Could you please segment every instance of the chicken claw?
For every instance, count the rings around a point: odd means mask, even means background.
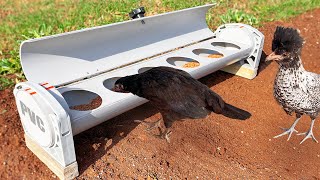
[[[278,135],[273,137],[274,138],[276,138],[289,134],[287,141],[289,141],[289,139],[290,139],[293,132],[297,132],[295,133],[299,132],[293,128],[295,127],[292,127],[288,129],[286,128],[280,128],[282,129],[286,132],[284,132]]]
[[[134,122],[146,124],[145,125],[148,127],[144,130],[149,131],[157,127],[160,127],[160,123],[162,119],[161,117],[160,119],[155,122],[147,122],[140,120],[134,120]]]
[[[160,134],[158,135],[154,135],[155,137],[163,139],[166,139],[167,143],[170,143],[170,140],[169,135],[173,132],[171,130],[167,129],[163,131],[162,131],[160,127],[158,127],[158,128],[160,132]]]
[[[289,139],[290,139],[293,132],[297,132],[296,133],[298,132],[295,128],[296,125],[300,119],[300,116],[299,119],[298,117],[289,129],[285,128],[281,128],[286,131],[278,135],[273,137],[273,138],[277,138],[287,134],[289,134],[287,141],[289,141]]]
[[[314,123],[315,120],[313,119],[311,123],[309,131],[307,132],[296,134],[299,135],[306,135],[305,138],[299,143],[301,144],[306,140],[310,138],[313,138],[311,139],[317,143],[318,143],[318,142],[314,135],[313,136],[313,131],[312,131]]]

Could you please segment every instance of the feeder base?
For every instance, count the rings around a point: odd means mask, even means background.
[[[246,67],[244,63],[244,65],[240,65],[239,63],[234,63],[236,64],[232,64],[221,69],[223,71],[240,76],[248,79],[252,79],[256,77],[257,73],[257,69],[253,69],[249,67]]]
[[[45,164],[46,164],[49,169],[57,175],[60,179],[67,180],[73,179],[79,175],[77,162],[75,162],[65,167],[62,166],[57,162],[40,146],[26,134],[25,135],[25,139],[27,147]]]

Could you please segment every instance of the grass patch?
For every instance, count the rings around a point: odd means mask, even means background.
[[[250,0],[250,6],[252,6],[252,11],[255,15],[259,17],[262,22],[267,22],[277,20],[283,20],[300,14],[309,10],[315,9],[320,7],[320,1],[318,0],[284,0],[286,1],[278,0],[269,1],[261,0]]]
[[[15,51],[11,51],[11,58],[5,58],[0,61],[0,73],[1,75],[12,74],[19,72],[21,72],[21,65],[18,59],[14,57],[19,57],[17,56]]]
[[[15,83],[14,80],[11,79],[7,77],[1,76],[0,77],[0,90],[4,90],[6,88],[14,86]]]
[[[259,20],[254,15],[243,12],[245,11],[240,11],[236,9],[229,9],[225,14],[220,16],[222,22],[225,23],[235,22],[239,22],[251,25],[251,26],[255,26],[259,24]]]
[[[102,1],[96,0],[72,0],[68,1],[60,0],[2,0],[0,3],[0,66],[0,88],[11,86],[16,82],[6,76],[13,74],[19,78],[23,77],[18,53],[20,44],[23,40],[45,36],[90,27],[129,20],[128,13],[130,10],[143,5],[147,11],[146,16],[202,5],[208,3],[217,3],[217,7],[211,9],[207,15],[207,21],[210,28],[214,29],[223,23],[238,22],[249,24],[256,27],[260,26],[262,23],[292,17],[312,9],[320,7],[320,0],[246,0],[242,1],[238,0],[202,0],[198,1],[190,0],[109,0]]]

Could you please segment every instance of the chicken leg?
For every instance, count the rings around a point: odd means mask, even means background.
[[[166,130],[162,130],[159,126],[158,128],[160,133],[159,135],[153,135],[155,136],[162,139],[166,139],[167,142],[170,143],[170,139],[169,136],[172,132],[170,129],[166,128],[164,129]]]
[[[160,127],[158,127],[160,134],[158,135],[154,135],[157,137],[162,139],[166,139],[167,142],[170,143],[170,140],[169,135],[173,132],[170,129],[172,125],[174,120],[173,119],[171,115],[165,112],[161,112],[163,119],[164,123],[164,127],[163,131]]]
[[[162,118],[158,119],[157,121],[153,122],[147,122],[140,120],[135,120],[135,122],[140,123],[142,123],[146,125],[147,126],[146,131],[149,131],[157,127],[160,127],[160,123],[162,119]]]
[[[296,115],[296,120],[294,122],[291,126],[291,127],[287,129],[288,128],[281,128],[286,131],[276,136],[273,137],[276,138],[277,138],[287,134],[289,134],[287,141],[289,141],[289,139],[290,139],[293,132],[297,132],[295,133],[299,132],[295,129],[296,124],[297,124],[301,117],[301,115],[299,114]]]
[[[299,143],[302,144],[306,139],[311,138],[312,138],[312,140],[318,143],[318,142],[313,134],[313,128],[315,120],[314,118],[310,119],[312,120],[311,122],[310,129],[306,132],[297,134],[300,135],[306,135],[305,138]]]

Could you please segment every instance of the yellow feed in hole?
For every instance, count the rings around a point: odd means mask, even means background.
[[[221,54],[211,54],[207,56],[210,58],[220,58],[224,56]]]
[[[183,68],[192,68],[196,67],[200,65],[200,63],[196,62],[189,62],[185,64],[184,63]]]

